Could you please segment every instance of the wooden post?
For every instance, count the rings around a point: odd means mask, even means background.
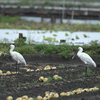
[[[60,18],[60,23],[64,23],[63,22],[62,20],[64,19]]]
[[[66,43],[66,40],[60,40],[60,43]]]
[[[41,18],[41,22],[43,22],[44,16],[42,14]]]
[[[55,23],[55,19],[53,15],[51,17],[51,23]]]
[[[19,38],[23,38],[23,34],[21,33],[19,33]]]
[[[26,38],[25,36],[24,38],[22,33],[19,33],[19,38],[21,38],[25,40],[26,40]]]

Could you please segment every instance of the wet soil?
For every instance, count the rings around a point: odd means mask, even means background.
[[[93,60],[96,62],[97,66],[96,68],[92,67],[93,66],[88,66],[88,68],[90,71],[87,77],[81,74],[84,73],[86,70],[86,65],[82,64],[84,63],[76,56],[72,61],[71,57],[67,59],[66,59],[60,55],[46,54],[32,54],[30,55],[23,55],[28,65],[29,66],[25,66],[21,64],[19,66],[19,75],[18,73],[16,77],[16,74],[4,75],[0,75],[0,100],[6,100],[7,96],[13,96],[14,100],[18,97],[20,97],[24,95],[28,95],[30,97],[36,97],[40,94],[43,98],[44,96],[46,91],[55,92],[57,92],[59,95],[61,92],[65,92],[72,91],[79,88],[91,88],[95,86],[98,86],[99,88],[100,82],[100,77],[99,79],[100,73],[100,56],[98,55],[92,56]],[[97,91],[85,92],[78,94],[56,98],[50,99],[53,100],[100,100],[100,90]],[[0,59],[0,70],[2,70],[4,74],[5,73],[8,71],[10,71],[12,73],[16,71],[16,67],[15,63],[8,54],[7,56],[1,56]],[[58,75],[62,77],[62,79],[60,80],[55,80],[53,79],[49,82],[40,82],[39,80],[40,76],[47,77],[53,77],[54,75]],[[48,65],[51,67],[56,67],[56,69],[44,70],[45,65],[46,66]],[[37,68],[42,70],[35,71],[37,70]],[[30,69],[29,70],[29,71],[26,70]]]

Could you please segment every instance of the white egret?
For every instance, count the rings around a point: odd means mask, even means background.
[[[91,65],[95,67],[96,67],[96,64],[91,57],[87,54],[81,51],[83,51],[83,48],[81,47],[78,48],[79,52],[78,50],[77,55],[81,60],[84,64]],[[87,65],[86,67],[86,71],[85,75],[87,76]],[[75,55],[74,55],[72,59],[73,59]]]
[[[18,69],[19,71],[19,66],[17,66],[17,64],[21,63],[25,64],[26,67],[26,63],[26,62],[23,56],[19,53],[15,51],[13,51],[15,47],[14,45],[10,45],[10,54],[12,58],[12,59],[16,61],[16,72],[16,74]]]

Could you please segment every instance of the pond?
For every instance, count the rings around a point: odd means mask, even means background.
[[[19,33],[23,33],[23,36],[26,37],[26,42],[29,43],[35,44],[40,43],[54,43],[56,45],[62,42],[61,41],[61,40],[65,40],[67,42],[65,43],[70,43],[70,42],[74,44],[75,45],[82,45],[87,44],[93,40],[93,41],[98,40],[100,40],[100,32],[84,32],[80,31],[71,33],[68,31],[58,31],[58,32],[46,30],[25,30],[19,29],[21,30],[13,29],[0,29],[1,36],[0,37],[0,42],[3,42],[14,43],[14,40],[18,38],[19,38]]]
[[[91,20],[87,20],[73,19],[74,20],[68,19],[63,19],[62,22],[65,23],[74,23],[72,24],[78,23],[83,24],[81,23],[88,24],[100,24],[100,20],[93,20],[89,19]],[[42,18],[40,17],[33,17],[25,16],[21,16],[21,18],[27,20],[27,21],[31,21],[38,22],[38,23],[42,21]],[[43,22],[46,23],[50,23],[51,21],[51,19],[49,18],[43,18]],[[55,23],[59,23],[57,24],[61,23],[61,19],[60,18],[56,18],[58,19],[55,19]]]

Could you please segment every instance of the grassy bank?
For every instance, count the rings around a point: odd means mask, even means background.
[[[63,0],[41,0],[43,1],[39,0],[21,0],[18,2],[14,2],[16,3],[12,2],[13,3],[10,2],[9,1],[9,0],[7,1],[9,2],[2,2],[0,3],[3,5],[12,5],[23,6],[27,5],[32,7],[37,6],[47,6],[58,7],[58,6],[62,7],[63,5]],[[99,9],[100,6],[92,4],[93,5],[89,4],[92,2],[95,3],[96,2],[100,2],[99,0],[91,0],[93,1],[89,0],[85,0],[87,1],[81,0],[76,0],[75,5],[73,6],[78,7],[84,7],[95,8],[93,7],[97,8],[98,7]],[[68,7],[72,7],[73,5],[74,0],[70,1],[71,0],[65,0],[65,6]]]
[[[70,28],[73,30],[71,30],[72,32],[77,31],[90,31],[99,32],[100,30],[100,26],[99,24],[95,25],[83,24],[74,24],[73,23],[72,28],[69,26],[71,26],[70,23],[64,24],[58,24],[48,23],[50,24],[46,23],[40,23],[30,22],[23,20],[19,17],[15,17],[3,16],[0,15],[0,28],[3,29],[19,29],[36,30],[43,30],[60,31],[70,31]],[[70,46],[67,44],[59,45],[55,46],[54,44],[48,44],[50,45],[45,44],[41,44],[31,45],[30,43],[28,44],[24,43],[26,42],[22,40],[18,41],[20,40],[15,40],[15,46],[17,47],[14,49],[22,54],[31,54],[35,53],[48,54],[59,54],[65,57],[66,58],[67,58],[74,54],[75,51],[77,50],[78,46],[73,46],[75,45]],[[83,50],[90,55],[96,55],[100,54],[100,47],[99,49],[100,44],[97,40],[96,41],[92,41],[89,43],[89,47],[88,45],[81,46],[85,49]],[[7,53],[8,52],[9,44],[7,44],[7,42],[5,43],[1,43],[0,46],[0,51],[4,53]]]
[[[96,32],[100,32],[100,24],[93,25],[91,24],[79,24],[79,23],[71,25],[71,24],[70,22],[63,24],[48,23],[37,23],[32,21],[28,22],[30,21],[26,21],[20,18],[21,17],[16,17],[4,16],[0,15],[0,28],[3,29],[20,29],[35,30],[44,30],[59,31],[90,31],[94,32],[92,31]]]
[[[46,45],[48,44],[37,44],[35,45],[31,44],[27,44],[23,41],[16,42],[15,40],[15,43],[14,43],[16,47],[14,50],[22,54],[32,54],[36,53],[45,54],[58,54],[64,56],[66,58],[67,58],[74,54],[77,50],[79,46],[77,46],[71,45],[71,46],[67,44],[62,44],[58,45],[50,44]],[[90,45],[84,45],[82,46],[85,52],[91,56],[92,55],[100,55],[100,42],[96,40],[97,41],[92,41],[88,44]],[[10,44],[5,43],[1,43],[0,46],[0,52],[7,53],[9,54],[9,50],[8,52],[9,46]]]

